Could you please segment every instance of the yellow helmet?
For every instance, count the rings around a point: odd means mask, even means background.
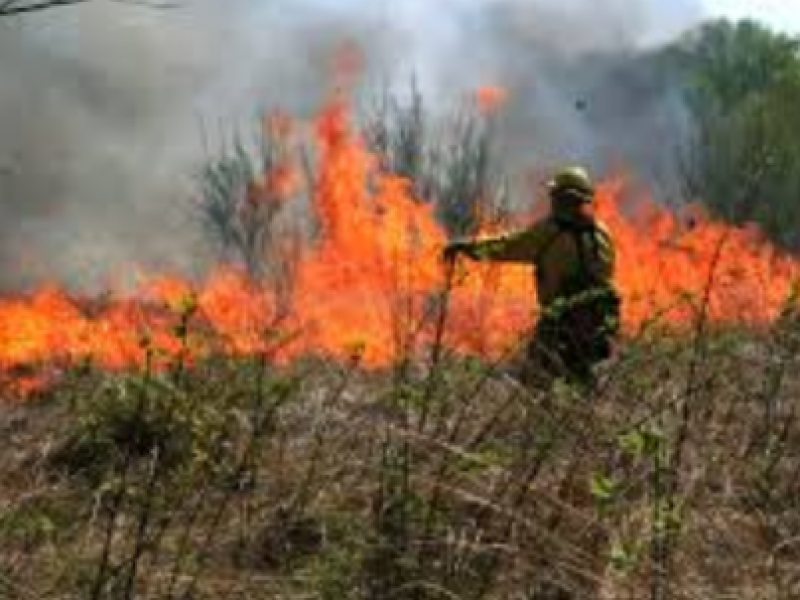
[[[570,166],[558,172],[548,184],[548,188],[552,197],[559,197],[570,196],[579,198],[586,202],[591,202],[594,197],[595,188],[590,176],[585,168],[578,166]]]

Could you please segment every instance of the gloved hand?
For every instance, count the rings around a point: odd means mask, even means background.
[[[454,261],[459,254],[465,254],[471,257],[471,252],[472,246],[470,242],[459,240],[447,244],[444,249],[442,254],[443,260],[447,262]]]

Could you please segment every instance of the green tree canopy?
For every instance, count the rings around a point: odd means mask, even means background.
[[[668,52],[669,59],[685,81],[688,100],[695,123],[693,138],[684,155],[684,176],[688,196],[703,200],[720,215],[737,223],[756,221],[776,241],[793,249],[800,249],[800,40],[773,31],[752,21],[744,21],[734,24],[724,20],[707,24],[687,37]]]

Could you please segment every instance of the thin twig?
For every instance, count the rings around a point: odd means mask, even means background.
[[[8,0],[0,6],[0,17],[11,16],[43,11],[51,9],[62,8],[91,2],[93,0],[43,0],[36,2],[25,4],[20,4],[19,0]],[[172,2],[158,2],[146,0],[107,0],[116,4],[121,4],[145,7],[153,9],[170,9],[179,7],[180,4]]]

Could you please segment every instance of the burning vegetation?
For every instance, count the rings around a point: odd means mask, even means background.
[[[264,118],[254,147],[235,142],[203,164],[193,210],[219,244],[219,260],[203,280],[158,270],[140,273],[136,282],[90,294],[63,284],[85,266],[67,250],[50,264],[65,277],[0,297],[0,600],[606,600],[800,599],[800,259],[791,252],[800,248],[800,42],[750,23],[712,23],[661,48],[631,52],[620,33],[672,14],[663,1],[632,11],[626,2],[554,15],[551,2],[448,2],[440,12],[363,16],[374,3],[286,2],[254,10],[252,3],[218,3],[184,19],[112,19],[110,12],[84,13],[79,40],[15,26],[0,34],[0,57],[18,85],[2,86],[0,172],[3,229],[2,284],[14,291],[18,275],[68,237],[81,249],[82,234],[135,217],[119,207],[134,206],[148,216],[127,230],[137,262],[159,238],[151,222],[165,217],[162,189],[171,190],[190,145],[179,122],[211,76],[216,86],[238,88],[243,78],[264,81],[289,105],[317,89],[322,75],[306,59],[328,51],[353,21],[370,51],[352,42],[333,55],[335,87],[351,91],[359,78],[393,66],[398,39],[457,86],[484,76],[504,83],[474,89],[455,114],[432,114],[415,86],[407,102],[388,93],[365,115],[339,93],[306,122],[279,111]],[[626,172],[607,173],[597,192],[596,212],[613,233],[623,311],[621,344],[587,387],[563,379],[543,387],[523,385],[508,369],[538,318],[531,268],[442,260],[442,249],[455,238],[479,238],[528,225],[537,211],[512,210],[505,169],[530,148],[581,155],[620,150],[620,163],[645,180],[667,168],[665,188],[643,192]],[[79,0],[0,0],[0,19],[70,4],[103,5]],[[155,170],[150,142],[163,139],[167,122],[172,143]],[[702,199],[703,206],[666,207],[660,194]],[[59,164],[76,147],[101,156]],[[27,211],[41,212],[43,227],[24,227]],[[233,40],[239,18],[255,31]],[[101,209],[116,192],[112,219]],[[460,73],[466,54],[482,58]],[[665,147],[680,147],[677,165]]]
[[[136,288],[93,297],[72,294],[54,284],[0,300],[0,387],[5,401],[0,406],[0,432],[8,439],[0,471],[0,595],[11,600],[84,598],[94,600],[255,598],[384,600],[610,598],[797,597],[800,430],[797,426],[798,309],[794,286],[799,262],[771,246],[756,230],[716,222],[694,207],[674,211],[629,190],[624,177],[609,178],[597,191],[597,211],[616,237],[625,340],[620,354],[602,366],[597,388],[527,389],[501,369],[537,318],[531,269],[460,262],[449,275],[440,257],[448,237],[465,231],[475,236],[524,225],[529,216],[502,213],[485,178],[486,148],[479,132],[467,125],[459,138],[470,151],[448,163],[457,186],[428,177],[421,166],[413,118],[397,128],[361,132],[343,98],[325,105],[310,128],[314,152],[301,151],[295,138],[304,127],[281,114],[265,120],[268,144],[257,168],[246,161],[221,162],[208,171],[205,208],[240,264],[220,267],[202,283],[163,274],[144,275]],[[314,230],[304,236],[281,223],[280,216],[309,198]],[[482,88],[471,100],[483,119],[507,100],[501,89]],[[442,217],[465,210],[453,189],[477,189],[469,220],[444,223]]]
[[[338,100],[326,105],[313,125],[317,173],[307,184],[319,233],[292,256],[287,292],[264,280],[254,280],[239,268],[222,267],[199,286],[177,277],[145,276],[136,291],[95,299],[76,297],[52,284],[22,296],[0,299],[0,372],[6,393],[27,393],[45,386],[59,369],[89,362],[105,369],[119,370],[142,365],[149,348],[163,359],[184,352],[194,360],[218,352],[236,355],[264,355],[281,364],[309,354],[345,360],[357,353],[364,368],[379,368],[426,355],[434,341],[441,296],[448,294],[448,313],[442,340],[449,349],[496,358],[508,352],[535,320],[535,300],[530,269],[464,265],[454,282],[445,282],[439,254],[448,236],[437,221],[433,205],[417,195],[410,180],[385,170],[352,123],[348,104]],[[598,212],[614,233],[619,249],[618,283],[623,295],[623,326],[630,337],[651,326],[687,329],[702,315],[714,324],[768,325],[778,317],[787,302],[799,264],[767,243],[754,228],[739,228],[711,220],[696,211],[671,211],[646,197],[627,194],[623,177],[602,183],[598,195]],[[274,219],[303,185],[300,158],[291,149],[292,124],[290,118],[278,114],[264,125],[284,143],[260,176],[252,175],[241,211],[265,211]],[[185,348],[175,340],[174,325],[188,309],[200,325]],[[486,87],[476,94],[481,110],[493,110],[505,100],[503,89]],[[286,252],[293,247],[287,240],[269,239],[273,252]],[[265,248],[251,231],[249,242],[256,253]],[[520,219],[509,218],[502,226],[521,225]]]

